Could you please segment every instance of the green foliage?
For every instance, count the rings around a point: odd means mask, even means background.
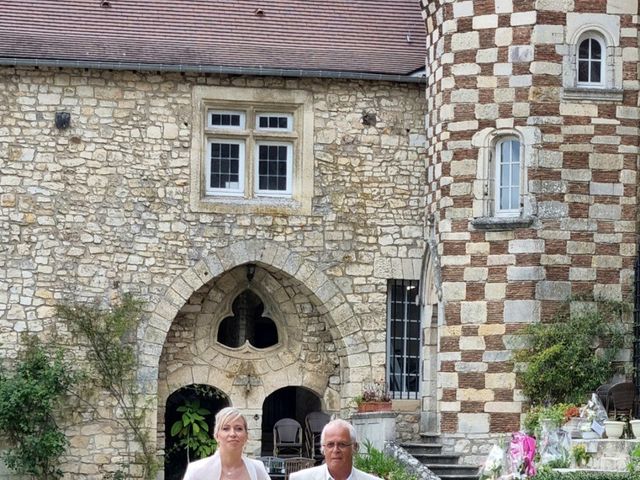
[[[633,449],[629,452],[630,460],[627,466],[627,471],[636,478],[640,478],[640,443],[637,443]]]
[[[20,474],[29,475],[39,480],[58,479],[63,476],[59,466],[59,459],[66,449],[67,441],[63,431],[56,423],[55,414],[74,378],[71,368],[66,364],[61,349],[50,355],[40,344],[35,337],[22,337],[26,348],[21,354],[13,372],[1,371],[0,376],[0,431],[8,440],[10,445],[4,456],[4,460],[8,467]]]
[[[575,463],[578,466],[582,466],[587,464],[592,457],[591,453],[587,452],[586,446],[583,444],[577,444],[572,447],[571,453]]]
[[[214,453],[218,443],[209,435],[209,426],[206,420],[206,416],[212,414],[209,410],[200,406],[200,401],[197,399],[193,401],[186,401],[185,404],[177,408],[177,412],[182,413],[182,417],[172,425],[170,433],[172,437],[178,436],[179,440],[176,445],[178,448],[186,450],[187,454],[187,460],[191,461],[189,452],[193,451],[196,458],[203,458]]]
[[[541,421],[547,419],[551,421],[554,427],[559,427],[564,423],[566,411],[575,405],[572,404],[559,403],[548,407],[540,405],[536,405],[530,408],[525,417],[524,422],[524,429],[527,434],[535,436],[539,438],[541,429]]]
[[[524,392],[529,398],[532,404],[550,404],[564,402],[581,403],[589,393],[610,379],[614,372],[613,361],[619,349],[623,346],[625,327],[623,320],[630,309],[627,303],[604,300],[595,300],[590,307],[572,312],[570,300],[560,309],[551,322],[528,325],[523,332],[529,336],[529,345],[515,352],[515,361],[528,364],[526,368],[517,373]]]
[[[136,461],[142,464],[144,479],[155,479],[158,465],[149,434],[144,422],[145,410],[141,401],[134,374],[137,369],[135,352],[131,339],[139,322],[143,303],[127,293],[119,304],[110,309],[101,309],[97,305],[81,304],[62,304],[57,307],[58,314],[69,323],[70,329],[88,342],[88,358],[93,375],[91,377],[99,387],[107,391],[114,397],[123,416],[125,425],[131,432],[136,442],[141,446],[142,450]]]
[[[354,462],[354,466],[359,469],[387,480],[418,480],[416,476],[409,473],[403,465],[399,463],[396,459],[388,455],[373,447],[368,440],[364,444],[366,450],[365,453],[358,453],[355,458]]]

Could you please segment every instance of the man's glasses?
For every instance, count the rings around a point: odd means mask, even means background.
[[[325,444],[322,446],[326,449],[332,450],[334,449],[343,450],[353,445],[353,443],[335,442],[329,442]]]

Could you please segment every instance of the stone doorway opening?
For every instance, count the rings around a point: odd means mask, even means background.
[[[283,418],[294,418],[302,427],[304,433],[305,418],[308,413],[322,410],[322,404],[321,399],[317,394],[310,390],[305,388],[288,386],[277,390],[267,396],[263,403],[262,428],[262,442],[261,455],[266,456],[273,455],[273,427],[276,422]]]
[[[218,389],[209,385],[193,384],[181,388],[173,392],[166,401],[165,418],[166,433],[165,438],[165,460],[164,464],[165,480],[182,480],[188,461],[187,451],[179,443],[179,438],[171,436],[172,426],[182,418],[183,413],[178,411],[179,407],[198,405],[211,413],[204,415],[209,431],[209,438],[213,435],[215,416],[219,410],[230,405],[229,397]],[[195,458],[192,450],[189,457],[192,462]]]

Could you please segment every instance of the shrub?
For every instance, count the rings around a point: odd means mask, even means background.
[[[65,362],[61,351],[50,354],[42,347],[35,337],[24,337],[25,349],[22,353],[14,371],[10,373],[4,370],[0,373],[0,432],[8,439],[10,446],[3,456],[8,467],[20,474],[27,474],[39,480],[59,479],[63,476],[59,466],[59,461],[67,446],[67,440],[62,430],[56,423],[55,414],[74,379],[71,368]]]
[[[369,441],[364,442],[365,452],[357,454],[354,461],[354,466],[359,469],[387,480],[418,480],[415,476],[409,473],[403,465],[394,458],[373,447]]]
[[[596,300],[590,307],[576,311],[571,309],[571,301],[566,302],[559,310],[550,323],[529,324],[524,330],[530,340],[528,346],[515,352],[515,360],[526,364],[526,368],[517,373],[524,392],[529,398],[532,404],[582,403],[588,394],[610,379],[616,369],[613,360],[623,344],[624,334],[628,327],[623,321],[630,310],[629,304],[605,300]]]

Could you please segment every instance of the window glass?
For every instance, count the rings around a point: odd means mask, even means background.
[[[290,191],[291,179],[291,170],[292,148],[292,144],[276,144],[261,142],[258,145],[257,158],[257,174],[258,192],[278,192],[287,193]]]
[[[520,142],[515,139],[506,139],[498,142],[497,147],[497,152],[496,173],[498,184],[496,187],[496,202],[498,209],[496,214],[518,214],[520,205],[520,183],[521,179],[520,158]]]
[[[420,311],[417,305],[418,281],[406,280],[390,280],[388,287],[388,354],[387,363],[389,384],[389,388],[393,398],[418,398],[420,379],[420,362],[421,334]]]
[[[243,172],[244,142],[239,142],[214,139],[209,142],[208,181],[208,190],[224,190],[238,192],[242,190],[243,180]]]
[[[244,112],[225,111],[213,110],[209,112],[209,126],[213,127],[232,128],[244,128]]]
[[[287,114],[271,114],[265,113],[257,115],[257,120],[256,124],[259,129],[270,130],[277,130],[292,131],[292,116]]]
[[[602,82],[603,58],[603,44],[598,40],[594,38],[588,38],[580,42],[578,49],[578,82],[584,84],[599,84]]]

